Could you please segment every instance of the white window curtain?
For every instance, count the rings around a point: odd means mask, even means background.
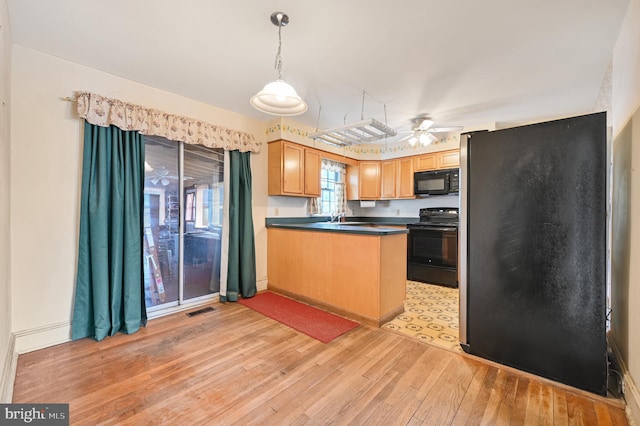
[[[336,182],[334,188],[335,188],[334,193],[335,211],[329,213],[334,214],[339,214],[346,213],[346,165],[342,163],[326,159],[322,159],[322,170],[339,173],[339,182]],[[323,213],[322,208],[321,197],[315,198],[309,198],[308,209],[309,216]]]
[[[262,142],[258,142],[252,134],[227,128],[186,117],[179,116],[87,92],[76,92],[77,110],[79,116],[92,124],[103,127],[108,127],[112,125],[124,130],[134,130],[145,135],[161,136],[171,140],[213,148],[221,148],[228,151],[237,150],[241,152],[260,152]]]

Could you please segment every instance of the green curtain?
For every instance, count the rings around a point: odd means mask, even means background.
[[[237,301],[239,296],[246,298],[253,297],[256,293],[256,274],[254,233],[252,213],[252,181],[250,163],[250,152],[241,152],[237,151],[229,151],[229,231],[228,254],[228,265],[226,295],[221,294],[220,299],[223,303],[227,301],[233,302]]]
[[[121,331],[128,334],[133,333],[146,324],[146,311],[144,297],[144,281],[142,255],[144,172],[144,137],[137,132],[122,130],[116,127],[101,127],[85,122],[78,263],[72,327],[72,340],[93,336],[97,341]]]

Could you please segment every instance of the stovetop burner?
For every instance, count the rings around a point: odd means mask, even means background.
[[[421,221],[411,225],[413,226],[448,226],[457,227],[459,223],[459,208],[421,208],[419,216]]]

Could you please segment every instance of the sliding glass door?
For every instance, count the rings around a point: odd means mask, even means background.
[[[145,143],[144,252],[145,299],[148,312],[182,304],[211,298],[219,292],[220,266],[220,249],[224,188],[223,176],[224,168],[224,154],[222,150],[213,150],[167,140],[160,137],[146,136]]]
[[[185,201],[183,242],[184,246],[183,269],[184,286],[183,297],[187,300],[215,293],[219,293],[221,232],[222,228],[223,174],[224,157],[222,151],[212,151],[189,145],[184,145],[184,187]]]

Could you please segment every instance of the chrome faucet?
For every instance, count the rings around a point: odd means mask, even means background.
[[[332,214],[331,217],[331,222],[341,222],[346,216],[347,215],[343,212],[339,212],[341,213]]]

